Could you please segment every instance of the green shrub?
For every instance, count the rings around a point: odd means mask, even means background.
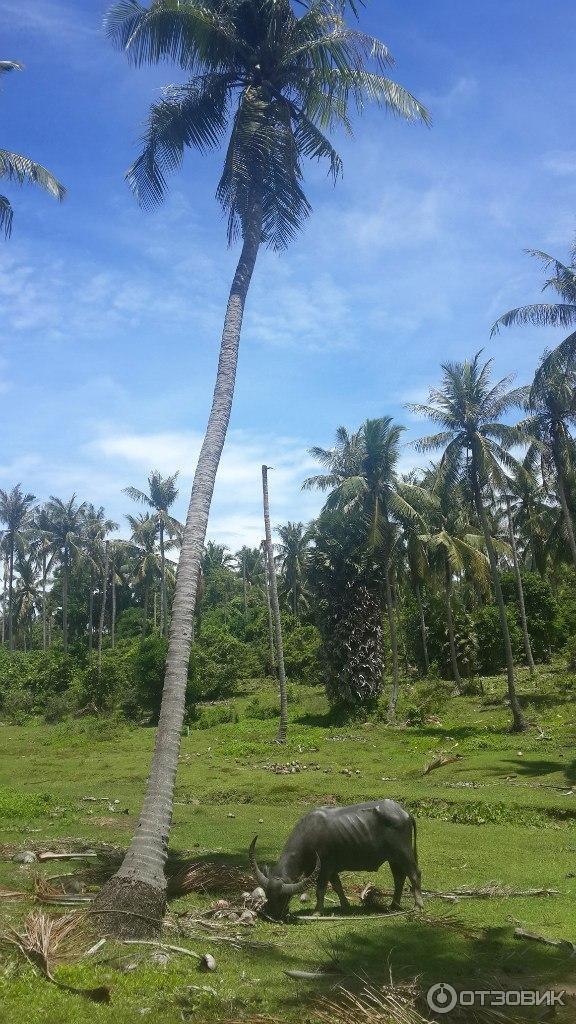
[[[279,716],[279,711],[278,700],[274,704],[268,703],[264,703],[256,695],[247,705],[245,709],[245,714],[247,718],[259,720],[266,720],[275,718]]]
[[[208,729],[218,725],[238,722],[239,717],[236,709],[230,705],[211,705],[194,711],[191,716],[193,727],[201,730]]]
[[[474,616],[474,623],[478,641],[478,666],[481,673],[489,675],[496,674],[505,666],[505,653],[500,624],[499,610],[496,605],[487,605],[477,610]],[[515,608],[507,606],[506,613],[514,660],[522,660],[524,653],[522,633],[518,623]]]

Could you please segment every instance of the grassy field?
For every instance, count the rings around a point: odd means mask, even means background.
[[[274,694],[246,692],[230,702],[239,721],[209,726],[219,712],[211,707],[183,740],[172,840],[174,853],[246,867],[248,843],[257,832],[260,862],[275,858],[292,824],[311,806],[390,796],[413,808],[419,823],[419,852],[425,890],[448,892],[496,883],[516,889],[558,889],[560,895],[459,900],[456,904],[428,896],[423,916],[414,916],[408,892],[405,915],[312,923],[301,920],[307,909],[294,900],[295,920],[284,926],[261,921],[245,935],[269,947],[236,950],[203,937],[185,939],[169,926],[165,940],[216,956],[217,972],[203,976],[191,958],[176,954],[159,963],[150,949],[107,944],[90,961],[58,967],[57,978],[75,986],[110,985],[112,1005],[98,1005],[50,985],[8,945],[1,950],[0,1020],[56,1024],[110,1021],[119,1024],[148,1017],[164,1022],[234,1020],[270,1014],[283,1021],[314,1020],[314,998],[329,991],[333,981],[295,981],[284,974],[287,969],[310,971],[338,961],[339,982],[358,989],[367,978],[371,983],[418,978],[421,990],[442,980],[460,987],[487,988],[549,987],[575,989],[575,960],[566,949],[513,939],[516,925],[555,939],[576,940],[576,719],[573,696],[562,675],[549,670],[521,683],[530,730],[520,737],[507,733],[508,711],[498,700],[505,688],[502,679],[485,680],[485,696],[452,699],[420,726],[393,729],[376,720],[334,726],[320,690],[293,686],[290,737],[284,748],[274,744],[275,720],[266,716]],[[33,878],[76,869],[77,861],[20,866],[11,859],[16,850],[74,848],[74,844],[126,846],[141,800],[154,732],[91,720],[72,724],[4,726],[0,763],[0,886],[31,892],[30,899],[0,899],[1,928],[18,927],[33,907]],[[343,876],[345,887],[358,907],[361,887],[369,879],[388,890],[391,879],[386,865],[377,876]],[[217,897],[198,894],[172,902],[167,925],[174,925],[180,912],[209,905]],[[442,749],[461,756],[424,776],[424,769]],[[573,1021],[576,1013],[572,1004],[555,1019]],[[290,763],[295,770],[283,775],[276,766]]]

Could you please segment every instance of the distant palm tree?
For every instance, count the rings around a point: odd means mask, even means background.
[[[244,614],[246,619],[248,614],[248,595],[250,588],[259,587],[263,578],[264,568],[262,550],[259,548],[254,548],[244,545],[234,556],[242,577],[243,589]]]
[[[463,686],[458,663],[454,628],[453,605],[453,578],[465,572],[484,589],[489,579],[489,562],[483,549],[484,541],[483,536],[474,532],[469,522],[466,503],[460,484],[455,483],[438,466],[427,478],[429,490],[426,498],[435,500],[435,506],[428,504],[426,519],[427,532],[422,535],[422,540],[428,548],[431,564],[438,572],[445,593],[447,627],[452,670],[457,690],[461,693]]]
[[[394,517],[417,521],[418,513],[403,496],[397,485],[397,467],[400,451],[400,440],[403,428],[392,421],[391,416],[367,420],[359,431],[351,435],[342,427],[338,429],[336,444],[332,450],[317,448],[310,449],[310,454],[321,461],[327,470],[326,474],[319,474],[305,480],[303,487],[331,491],[325,506],[326,510],[336,509],[360,513],[364,524],[366,549],[382,562],[386,605],[392,653],[392,685],[389,707],[389,719],[394,720],[399,687],[398,634],[391,576],[392,559],[400,536]]]
[[[509,502],[515,531],[519,538],[524,552],[523,556],[529,567],[535,569],[543,578],[545,575],[550,535],[553,531],[558,512],[558,506],[552,505],[537,470],[538,452],[536,446],[531,446],[526,455],[515,471],[507,472],[506,495]]]
[[[165,538],[172,540],[181,536],[182,526],[169,512],[178,495],[176,484],[178,472],[163,479],[159,471],[153,471],[148,478],[148,493],[132,486],[124,488],[124,492],[133,500],[141,503],[154,510],[159,536],[161,567],[161,602],[160,631],[163,635],[168,627],[168,610],[166,580]]]
[[[311,538],[311,531],[301,523],[288,522],[284,525],[277,527],[275,532],[280,536],[280,541],[274,545],[276,556],[281,575],[281,589],[288,605],[297,621],[307,606],[306,587],[305,589],[306,566]]]
[[[547,303],[541,302],[512,309],[498,319],[492,328],[492,335],[497,334],[501,327],[519,326],[556,327],[566,328],[576,324],[576,241],[571,249],[571,263],[567,265],[547,253],[537,250],[526,250],[529,254],[540,260],[546,273],[552,270],[552,274],[546,278],[542,291],[550,290],[560,297],[561,301]],[[558,359],[563,360],[576,354],[576,331],[570,335],[543,360],[542,371],[547,374],[552,370]]]
[[[62,623],[64,652],[68,650],[68,611],[71,562],[82,560],[84,551],[85,503],[77,504],[75,493],[67,502],[52,495],[45,506],[48,542],[51,555],[59,563],[62,574]]]
[[[15,618],[22,636],[24,651],[30,646],[30,631],[35,617],[42,605],[41,574],[37,560],[33,554],[19,554],[16,561],[16,569],[18,576],[15,587],[14,598],[14,604]]]
[[[150,593],[156,582],[161,579],[162,570],[161,562],[156,543],[158,534],[157,519],[149,514],[141,514],[136,517],[128,515],[127,519],[132,531],[129,544],[130,560],[129,564],[132,581],[141,591],[143,611],[142,632],[144,636],[147,632]]]
[[[541,456],[542,472],[548,480],[553,475],[563,516],[564,528],[572,561],[576,568],[576,538],[574,524],[574,497],[570,490],[576,466],[574,443],[569,428],[576,423],[576,358],[568,353],[563,358],[558,357],[546,368],[543,363],[536,374],[527,398],[528,417],[520,425],[525,434],[532,439]]]
[[[151,774],[137,832],[118,874],[104,887],[95,906],[126,911],[125,916],[107,920],[114,929],[144,927],[146,921],[126,914],[146,902],[149,918],[160,920],[165,904],[166,883],[164,873],[185,699],[200,564],[215,481],[231,413],[242,322],[249,286],[262,243],[279,250],[289,245],[311,209],[301,185],[304,159],[326,160],[334,180],[340,173],[341,161],[325,133],[337,125],[350,126],[348,111],[351,101],[360,109],[367,98],[410,120],[428,121],[427,112],[410,94],[382,74],[391,57],[383,44],[347,27],[334,0],[316,0],[298,16],[289,0],[157,0],[147,9],[134,0],[120,0],[107,15],[107,33],[135,65],[175,60],[189,81],[170,87],[151,109],[142,153],[127,175],[142,204],[159,203],[166,193],[166,174],[179,167],[187,146],[204,151],[219,146],[230,129],[223,171],[216,195],[228,215],[228,240],[241,237],[243,243],[226,310],[216,382],[208,424],[198,460],[184,532],[174,600],[163,697]]]
[[[20,185],[29,182],[39,186],[60,201],[64,198],[66,191],[64,187],[46,168],[27,157],[8,150],[0,149],[0,178],[5,178],[10,182],[15,182]],[[5,196],[0,195],[0,230],[3,230],[6,237],[10,236],[12,230],[13,216],[13,209],[9,199]],[[16,70],[23,70],[23,64],[3,59],[0,63],[0,75]]]
[[[13,650],[13,597],[14,565],[15,553],[23,551],[23,545],[26,531],[32,524],[31,513],[35,496],[29,493],[23,493],[19,483],[10,491],[0,490],[0,522],[4,523],[6,527],[3,538],[3,545],[7,556],[8,568],[8,606],[7,610],[8,626],[8,639],[9,649]]]
[[[510,408],[521,403],[524,393],[523,388],[515,392],[510,391],[511,378],[507,377],[495,383],[491,379],[491,361],[481,364],[478,352],[471,361],[442,363],[443,379],[441,388],[431,390],[428,404],[411,404],[410,408],[428,417],[443,428],[439,433],[419,440],[415,446],[421,451],[444,449],[440,465],[448,483],[456,482],[466,476],[470,484],[490,563],[493,588],[498,607],[507,668],[508,693],[513,717],[512,729],[520,732],[527,728],[517,696],[511,643],[499,573],[497,553],[483,496],[483,489],[493,484],[501,490],[506,483],[502,466],[513,469],[518,465],[507,450],[520,439],[518,431],[501,422],[501,416]]]

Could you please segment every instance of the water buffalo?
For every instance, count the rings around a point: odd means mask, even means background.
[[[249,852],[251,868],[258,883],[264,890],[267,898],[266,911],[271,917],[282,919],[287,915],[291,898],[316,884],[316,912],[322,913],[327,883],[331,883],[344,910],[350,907],[338,874],[342,871],[377,871],[384,862],[389,861],[394,881],[394,895],[390,910],[399,908],[405,880],[408,875],[416,907],[422,909],[421,874],[418,868],[415,819],[398,802],[388,799],[340,807],[324,806],[310,812],[300,819],[291,833],[275,866],[261,870],[257,863],[255,853],[257,837],[252,841]]]

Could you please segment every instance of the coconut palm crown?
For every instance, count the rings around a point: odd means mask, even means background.
[[[166,87],[160,100],[152,105],[144,134],[142,152],[127,173],[129,183],[144,207],[161,202],[166,192],[166,176],[179,167],[187,146],[203,152],[217,147],[228,137],[224,166],[216,196],[227,213],[229,241],[244,233],[256,201],[262,210],[262,237],[273,249],[285,248],[311,210],[302,187],[302,160],[306,158],[326,161],[334,180],[341,174],[341,160],[325,133],[340,125],[350,133],[349,107],[352,101],[360,110],[368,99],[409,120],[429,122],[428,112],[409,92],[382,73],[394,62],[385,44],[346,25],[339,7],[329,0],[314,0],[299,18],[288,0],[155,0],[147,9],[134,0],[120,0],[106,16],[106,32],[136,66],[171,59],[189,76],[185,84]]]

